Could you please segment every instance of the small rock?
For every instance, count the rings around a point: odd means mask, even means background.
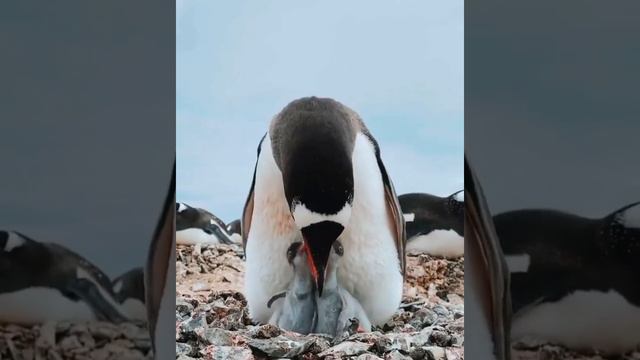
[[[463,360],[464,358],[464,349],[460,348],[446,348],[448,349],[444,349],[445,355],[439,359],[437,357],[436,360]]]
[[[220,346],[233,346],[232,336],[230,332],[226,330],[218,328],[210,328],[207,327],[203,328],[199,328],[194,331],[200,341],[207,345]]]
[[[322,358],[329,356],[339,357],[338,358],[350,356],[356,356],[360,355],[369,350],[372,346],[371,344],[359,343],[358,342],[346,341],[332,347],[317,355]]]
[[[176,310],[180,315],[184,317],[189,315],[193,310],[194,306],[183,299],[179,297],[176,301]]]
[[[191,290],[195,292],[203,291],[207,291],[211,290],[211,286],[205,283],[200,282],[192,285]]]
[[[303,338],[295,339],[291,339],[281,335],[277,337],[269,339],[248,339],[247,343],[252,349],[256,349],[270,357],[282,357],[289,358],[297,356],[307,351],[313,343],[314,339],[307,339]]]
[[[417,329],[421,329],[427,326],[433,325],[438,319],[438,315],[433,311],[427,308],[422,308],[415,313],[410,323],[413,326]]]
[[[56,324],[51,322],[43,324],[40,328],[39,336],[36,342],[36,348],[50,348],[56,346]]]
[[[180,356],[195,355],[194,353],[193,355],[193,348],[188,344],[184,343],[176,342],[176,355]]]
[[[229,359],[246,360],[251,360],[255,359],[250,349],[245,347],[227,346],[206,346],[200,353],[208,360],[225,360]]]
[[[383,359],[374,354],[369,353],[365,353],[360,355],[355,359],[358,360],[381,360]]]
[[[108,323],[91,323],[88,330],[92,334],[94,338],[101,339],[111,340],[115,338],[119,335],[120,331],[118,329],[116,325]]]
[[[439,305],[434,306],[432,310],[437,314],[440,316],[445,317],[449,317],[451,312],[445,307],[444,306],[439,304]]]
[[[450,345],[451,341],[451,336],[444,331],[438,330],[434,330],[431,334],[430,338],[429,339],[430,343],[439,346],[445,347]]]
[[[386,354],[384,359],[387,360],[412,360],[412,358],[408,356],[404,355],[399,351],[397,349]]]
[[[65,338],[60,341],[59,346],[63,351],[71,351],[69,350],[80,348],[82,345],[76,336],[70,336]]]
[[[279,336],[282,332],[278,327],[271,324],[266,324],[257,327],[251,331],[249,335],[254,338],[263,339],[268,339],[273,338]]]
[[[207,326],[205,315],[201,313],[200,314],[196,313],[188,320],[182,323],[182,331],[188,334],[194,333],[196,329],[202,328],[206,328]]]

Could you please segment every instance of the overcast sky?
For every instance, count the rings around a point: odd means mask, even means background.
[[[601,2],[590,0],[569,2],[543,2],[517,3],[491,2],[474,4],[479,8],[469,11],[468,36],[466,43],[466,104],[465,133],[466,151],[477,172],[493,212],[524,208],[552,208],[595,217],[603,216],[624,205],[640,200],[640,142],[638,136],[640,130],[638,93],[640,52],[636,35],[640,29],[636,15],[640,9],[640,2],[623,2],[604,7]]]
[[[214,2],[206,0],[178,0],[177,39],[177,200],[207,208],[227,222],[240,217],[250,184],[256,157],[256,148],[272,117],[289,102],[300,97],[313,95],[334,98],[357,111],[380,143],[383,157],[398,192],[427,192],[439,195],[447,195],[463,188],[463,95],[464,91],[463,56],[463,1],[394,1],[384,2],[356,1],[300,2],[291,0],[272,2]]]

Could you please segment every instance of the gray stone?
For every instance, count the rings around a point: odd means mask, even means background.
[[[314,341],[311,337],[311,339],[306,338],[294,339],[281,335],[277,337],[269,339],[248,339],[247,343],[252,349],[256,349],[270,357],[284,357],[288,358],[297,356],[305,352],[310,348]]]
[[[352,356],[357,356],[362,354],[368,351],[373,345],[369,344],[349,341],[347,341],[336,345],[318,354],[318,356],[322,358],[328,356],[339,357],[337,358]]]

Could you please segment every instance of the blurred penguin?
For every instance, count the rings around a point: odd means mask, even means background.
[[[158,360],[175,359],[175,305],[176,285],[175,281],[176,267],[175,216],[175,160],[170,184],[153,238],[150,245],[149,254],[145,270],[145,291],[149,328],[151,336],[154,358]]]

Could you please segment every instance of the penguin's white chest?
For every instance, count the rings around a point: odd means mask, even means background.
[[[64,296],[56,289],[41,287],[31,287],[13,292],[0,294],[0,321],[21,324],[30,325],[43,323],[49,321],[92,321],[97,319],[91,308],[87,304],[82,301],[73,301]]]

